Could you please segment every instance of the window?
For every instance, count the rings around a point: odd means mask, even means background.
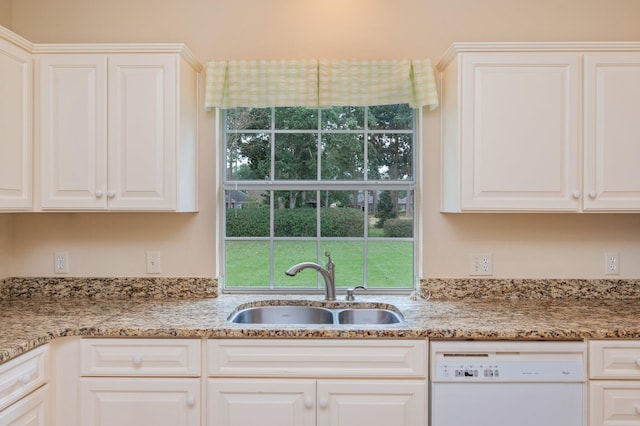
[[[415,183],[414,150],[416,112],[406,104],[365,107],[336,107],[319,109],[302,107],[238,108],[223,110],[222,123],[225,156],[223,169],[224,209],[224,270],[221,284],[225,290],[298,290],[317,291],[325,288],[321,278],[314,270],[306,270],[293,277],[286,276],[283,272],[296,263],[310,261],[326,264],[324,253],[328,251],[336,265],[336,288],[344,288],[364,285],[371,290],[412,289],[414,280],[414,243]]]

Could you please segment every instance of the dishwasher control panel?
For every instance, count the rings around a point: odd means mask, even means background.
[[[436,363],[436,368],[434,380],[459,382],[464,381],[516,381],[520,382],[549,381],[583,381],[582,367],[579,362],[563,361],[558,362],[550,361],[497,362],[485,361],[452,360]]]
[[[431,368],[430,374],[432,382],[584,382],[586,377],[586,344],[582,342],[495,342],[468,341],[442,342],[431,342],[430,358]]]

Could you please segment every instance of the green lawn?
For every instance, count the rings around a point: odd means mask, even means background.
[[[413,243],[402,241],[369,241],[368,254],[368,273],[367,282],[369,287],[411,288],[413,284]],[[269,287],[270,275],[269,266],[270,260],[269,241],[231,241],[226,243],[226,286],[230,288],[247,287]],[[305,261],[317,262],[315,241],[276,241],[274,248],[274,286],[280,288],[316,288],[318,274],[312,270],[304,270],[294,277],[288,277],[284,273],[288,268],[297,263]],[[331,252],[332,258],[336,266],[336,286],[340,289],[364,284],[363,257],[363,242],[347,241],[324,241],[322,247],[322,253],[327,250]],[[321,264],[326,263],[326,258],[322,255]]]

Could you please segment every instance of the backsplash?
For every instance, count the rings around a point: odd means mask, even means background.
[[[433,278],[420,281],[420,295],[423,299],[438,300],[483,299],[571,299],[640,300],[640,280],[630,279],[621,280],[599,279],[506,279]],[[141,277],[113,278],[57,277],[22,277],[18,278],[8,278],[0,282],[0,299],[39,297],[134,298],[218,298],[218,281],[211,278],[180,277],[174,278],[159,277],[155,278]]]
[[[480,299],[560,299],[564,298],[577,299],[603,299],[640,300],[640,280],[631,279],[619,280],[597,279],[459,279],[434,278],[421,281],[420,296],[425,299],[438,300],[449,300],[475,298]]]
[[[77,297],[100,298],[214,298],[218,296],[217,280],[210,278],[201,278],[185,277],[171,278],[159,277],[155,278],[141,277],[114,278],[56,277],[22,277],[20,278],[9,278],[0,282],[0,299],[36,297]]]

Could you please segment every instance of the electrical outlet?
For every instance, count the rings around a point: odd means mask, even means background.
[[[157,274],[161,273],[160,256],[160,251],[147,251],[146,255],[147,269],[147,274]]]
[[[619,253],[615,252],[609,252],[605,254],[605,275],[619,275],[620,271],[620,264]]]
[[[54,252],[54,273],[59,274],[69,274],[69,259],[68,252],[64,251]]]
[[[492,257],[491,253],[483,253],[481,254],[471,254],[470,257],[469,274],[473,276],[484,275],[489,276],[493,274],[492,269]]]

